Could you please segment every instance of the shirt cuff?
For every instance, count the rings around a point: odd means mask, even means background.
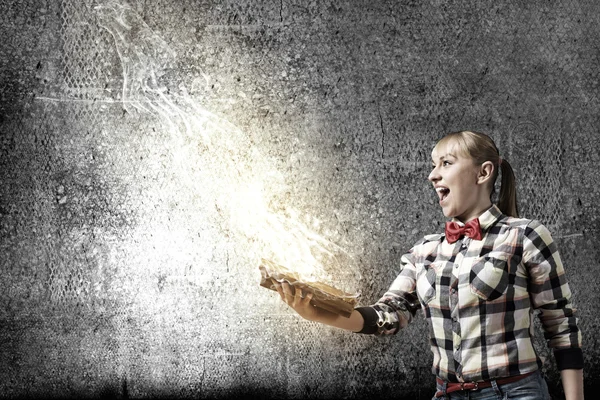
[[[554,354],[556,361],[558,370],[573,369],[583,369],[583,354],[581,348],[569,348],[565,349],[555,349]]]
[[[358,307],[354,309],[359,312],[362,316],[364,320],[363,330],[357,332],[355,333],[369,334],[373,334],[377,333],[378,329],[377,322],[379,318],[375,310],[371,307]]]

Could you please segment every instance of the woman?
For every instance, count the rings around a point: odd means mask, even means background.
[[[514,175],[508,162],[500,158],[497,148],[489,137],[481,133],[462,131],[447,135],[438,142],[432,152],[433,168],[428,178],[436,190],[443,213],[452,220],[446,223],[445,233],[426,236],[401,258],[402,270],[390,288],[378,302],[371,306],[356,308],[349,318],[341,317],[310,305],[311,294],[296,290],[286,282],[278,285],[277,289],[282,299],[304,318],[355,332],[380,335],[394,334],[411,322],[419,306],[429,323],[430,343],[434,357],[432,371],[437,375],[437,391],[434,398],[454,399],[458,398],[485,399],[517,398],[526,400],[549,399],[547,386],[539,371],[541,364],[532,344],[534,310],[538,311],[549,346],[553,348],[567,400],[583,400],[583,360],[580,334],[571,300],[571,294],[557,249],[547,229],[537,221],[518,218]],[[503,174],[498,206],[492,203],[491,198],[499,168]]]

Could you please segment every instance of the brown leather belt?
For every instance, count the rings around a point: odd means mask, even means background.
[[[461,382],[457,383],[453,382],[448,382],[447,384],[445,393],[441,391],[436,392],[435,397],[438,398],[450,393],[457,391],[465,391],[463,390],[475,391],[480,389],[487,388],[492,386],[492,380],[487,381],[477,382]],[[527,377],[538,371],[536,371],[529,373],[505,378],[495,379],[497,385],[501,385],[516,382]],[[444,381],[439,378],[436,378],[438,384],[443,385]]]

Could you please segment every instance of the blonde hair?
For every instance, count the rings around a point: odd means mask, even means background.
[[[500,169],[502,174],[500,191],[497,205],[501,212],[509,216],[518,217],[518,212],[516,194],[516,183],[513,169],[507,161],[500,157],[498,149],[492,139],[488,136],[482,133],[470,131],[460,131],[447,134],[436,143],[436,147],[439,145],[449,144],[451,142],[455,143],[458,151],[472,159],[476,165],[480,165],[487,161],[491,162],[495,165],[491,188],[490,197],[494,192],[494,185]]]

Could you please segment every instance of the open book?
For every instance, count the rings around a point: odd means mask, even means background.
[[[260,285],[268,289],[277,291],[272,281],[282,282],[286,281],[295,288],[300,288],[304,291],[314,293],[310,303],[315,306],[349,318],[353,310],[357,304],[360,294],[355,294],[347,293],[329,285],[323,283],[310,281],[302,281],[298,274],[289,270],[286,268],[267,259],[263,259],[259,268],[262,274]]]

